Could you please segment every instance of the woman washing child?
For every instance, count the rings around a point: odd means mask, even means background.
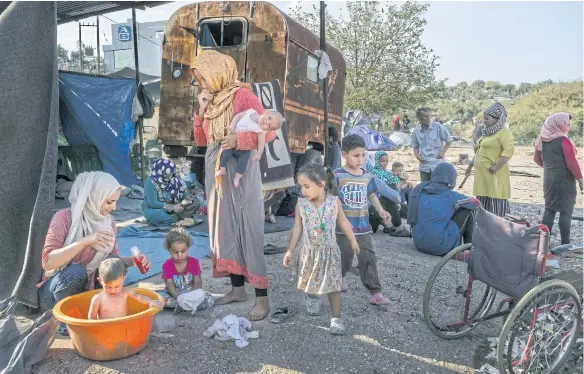
[[[256,297],[255,304],[249,315],[249,320],[260,320],[266,317],[269,308],[267,293],[268,281],[263,249],[264,221],[264,208],[261,190],[261,180],[259,162],[249,159],[244,177],[236,189],[233,184],[236,172],[236,161],[231,159],[227,164],[225,177],[221,178],[221,186],[216,185],[217,160],[222,149],[251,150],[253,154],[257,148],[258,140],[257,134],[252,132],[240,132],[233,134],[227,134],[234,115],[253,109],[260,115],[265,112],[259,100],[253,93],[250,86],[237,80],[238,75],[235,61],[230,57],[211,50],[205,50],[195,58],[191,71],[201,91],[198,96],[199,110],[195,117],[194,130],[195,143],[199,146],[207,146],[205,158],[205,185],[208,202],[209,230],[210,243],[213,254],[213,272],[216,277],[230,276],[232,289],[227,295],[216,300],[216,304],[247,301],[247,296],[244,286],[245,277],[255,290]],[[269,131],[266,135],[266,144],[275,139],[275,131]],[[218,186],[222,189],[222,199],[218,195]]]
[[[66,297],[74,295],[95,287],[96,271],[103,260],[109,257],[119,257],[116,236],[117,232],[114,218],[109,214],[116,209],[116,203],[120,196],[121,186],[112,175],[102,172],[87,172],[79,175],[73,184],[69,198],[72,207],[56,212],[50,223],[42,253],[42,266],[44,270],[42,280],[38,285],[41,310],[51,310],[57,302]],[[120,257],[126,267],[136,266],[132,257]],[[142,262],[146,268],[150,268],[150,263],[145,255],[141,255]]]

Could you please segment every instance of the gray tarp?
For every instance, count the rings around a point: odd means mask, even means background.
[[[38,296],[36,286],[41,276],[40,260],[44,239],[53,210],[57,155],[58,98],[56,38],[56,2],[20,2],[0,3],[0,230],[0,300],[15,292],[21,302],[34,307],[38,306]]]

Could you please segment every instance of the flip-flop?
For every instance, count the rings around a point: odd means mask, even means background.
[[[296,310],[294,307],[288,306],[290,307],[283,307],[277,308],[274,312],[270,314],[270,321],[275,324],[279,324],[283,322],[288,318],[292,317],[296,314]]]
[[[271,244],[267,244],[263,246],[264,253],[265,255],[269,255],[283,253],[287,251],[287,248],[285,247],[276,247],[275,245]]]

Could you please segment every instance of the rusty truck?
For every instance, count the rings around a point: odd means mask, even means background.
[[[292,170],[297,170],[299,164],[310,161],[324,153],[325,131],[322,81],[318,80],[319,59],[315,52],[320,49],[320,41],[317,36],[270,3],[250,1],[246,2],[204,2],[186,5],[174,13],[166,25],[163,42],[160,109],[158,137],[171,157],[192,156],[204,157],[204,150],[194,148],[193,129],[194,114],[198,104],[196,98],[198,88],[192,84],[189,69],[193,58],[208,48],[233,57],[237,64],[240,80],[246,82],[279,82],[287,131],[287,143]],[[342,53],[328,44],[327,51],[333,70],[328,75],[328,124],[341,130],[346,68]]]

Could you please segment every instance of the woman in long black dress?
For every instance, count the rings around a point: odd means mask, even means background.
[[[570,243],[571,219],[577,196],[576,181],[582,191],[584,187],[581,170],[576,157],[577,149],[568,137],[571,117],[568,113],[561,112],[554,114],[547,118],[541,130],[540,135],[536,143],[536,151],[533,160],[544,169],[544,187],[545,209],[542,221],[551,231],[557,212],[560,212],[559,225],[562,245]]]

